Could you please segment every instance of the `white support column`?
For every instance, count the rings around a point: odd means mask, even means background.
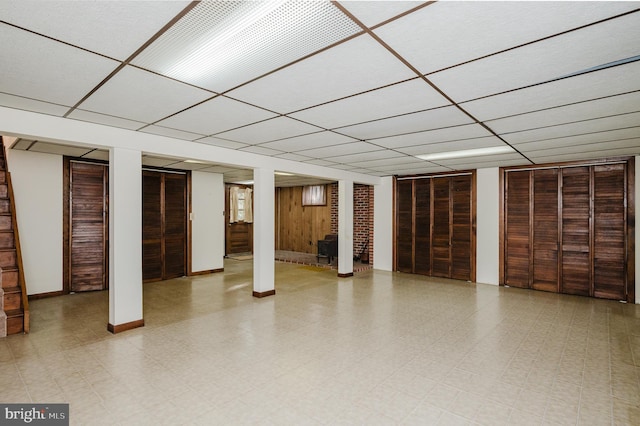
[[[354,202],[353,204],[354,188],[353,181],[341,180],[338,183],[338,277],[348,277],[353,276],[353,234]]]
[[[394,244],[393,239],[393,177],[390,176],[381,178],[381,183],[374,186],[374,239],[373,243],[374,251],[374,269],[389,271],[393,271],[393,248]]]
[[[142,273],[142,194],[141,151],[113,147],[110,151],[109,180],[109,319],[108,330],[115,333],[143,326]]]
[[[261,298],[275,294],[275,273],[274,266],[275,252],[274,248],[275,242],[275,178],[273,169],[258,168],[254,170],[254,181],[253,236],[254,265],[253,276],[253,296]]]

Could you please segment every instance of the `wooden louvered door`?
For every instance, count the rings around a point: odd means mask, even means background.
[[[397,271],[440,277],[471,281],[475,281],[475,231],[473,227],[474,215],[474,176],[472,172],[453,176],[443,175],[400,179],[396,181],[396,267]]]
[[[591,296],[591,288],[592,275],[591,266],[591,242],[592,238],[591,231],[591,172],[589,166],[567,168],[561,169],[562,179],[562,202],[561,211],[562,219],[561,223],[562,229],[562,259],[561,263],[562,277],[560,289],[562,293],[586,296]]]
[[[533,198],[532,219],[533,223],[532,236],[532,278],[531,287],[535,289],[553,292],[558,292],[558,249],[559,245],[558,212],[559,193],[558,188],[558,169],[553,169],[533,170]]]
[[[414,274],[431,275],[431,183],[431,179],[414,180],[415,217],[414,222],[415,226],[414,237],[415,235],[414,250]]]
[[[594,201],[593,222],[593,242],[594,250],[593,269],[594,273],[593,288],[593,296],[601,298],[620,300],[626,300],[626,222],[626,173],[624,164],[593,166],[593,195]]]
[[[632,254],[633,246],[630,239],[633,209],[628,207],[629,187],[633,173],[632,162],[620,161],[610,163],[574,164],[529,170],[509,170],[504,173],[504,247],[501,283],[506,285],[561,293],[619,300],[633,301],[633,275]]]
[[[108,166],[104,164],[99,164],[70,161],[68,166],[69,174],[69,232],[68,263],[68,290],[74,292],[105,290],[108,286],[108,175]]]
[[[187,203],[187,175],[180,173],[168,173],[145,170],[143,176],[143,280],[147,282],[169,279],[186,275]]]
[[[505,182],[505,212],[504,225],[505,229],[504,276],[504,284],[514,287],[530,288],[530,233],[531,229],[530,220],[530,210],[531,206],[530,197],[531,171],[511,171],[506,173]]]

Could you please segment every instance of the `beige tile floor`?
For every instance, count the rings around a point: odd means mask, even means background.
[[[32,301],[32,333],[0,339],[0,402],[69,402],[72,424],[173,425],[179,424],[228,425],[414,424],[419,425],[589,425],[640,425],[640,307],[630,304],[377,271],[362,272],[349,279],[337,279],[335,271],[277,262],[277,296],[257,300],[251,296],[251,262],[226,260],[224,273],[144,285],[144,318],[147,326],[113,336],[106,331],[108,316],[107,292],[78,294]]]

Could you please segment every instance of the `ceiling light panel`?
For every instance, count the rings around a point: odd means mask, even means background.
[[[428,73],[509,48],[631,10],[638,6],[631,3],[619,2],[452,2],[438,2],[374,30],[381,38],[423,73]]]
[[[556,125],[573,122],[632,112],[640,111],[640,92],[634,92],[632,93],[609,97],[551,109],[544,110],[486,122],[488,126],[498,133],[505,133]]]
[[[407,134],[403,135],[380,138],[372,140],[375,144],[387,148],[391,148],[395,149],[405,147],[419,146],[450,141],[464,140],[489,136],[490,132],[478,124],[463,125]]]
[[[604,131],[613,130],[631,127],[637,127],[640,119],[640,112],[602,118],[581,122],[548,127],[545,128],[509,133],[501,135],[507,142],[514,144],[536,141],[554,138],[558,138]]]
[[[355,139],[329,131],[323,131],[319,132],[291,138],[275,141],[259,145],[261,146],[288,152],[293,152],[308,149],[337,145],[357,141]]]
[[[69,118],[87,122],[132,130],[137,130],[144,126],[142,122],[125,119],[109,115],[101,114],[79,109],[75,109],[68,117]]]
[[[279,1],[229,1],[201,2],[175,25],[136,58],[133,63],[180,80],[221,92],[273,70],[359,32],[360,28],[328,1]]]
[[[632,57],[638,54],[637,41],[640,37],[640,12],[629,15],[523,47],[430,75],[429,78],[446,93],[459,102],[544,82],[614,61]]]
[[[22,97],[20,96],[16,96],[4,93],[0,93],[0,105],[6,107],[52,115],[59,116],[63,116],[69,109],[69,107]]]
[[[320,128],[285,117],[279,117],[219,134],[218,136],[223,138],[250,144],[256,144],[317,132],[321,130]]]
[[[68,106],[72,106],[116,68],[118,62],[71,47],[0,23],[0,56],[2,60],[0,67],[0,92]]]
[[[463,103],[463,107],[477,118],[483,121],[563,105],[626,92],[640,89],[640,61],[635,62],[577,76],[551,82],[499,95]]]
[[[343,6],[361,22],[368,27],[370,27],[383,22],[412,9],[420,5],[420,2],[412,1],[399,1],[340,1],[339,3]]]
[[[452,170],[458,170],[456,171],[475,169],[479,169],[516,166],[531,165],[531,162],[521,157],[517,158],[516,157],[509,159],[499,159],[477,160],[470,160],[466,162],[454,164],[450,164],[442,165]]]
[[[282,113],[288,113],[334,100],[415,77],[414,73],[371,37],[367,35],[363,35],[306,59],[230,92],[229,96]]]
[[[212,93],[160,76],[127,65],[119,72],[81,104],[81,108],[92,111],[121,117],[126,119],[151,123],[213,96]]]
[[[387,117],[443,106],[450,104],[447,100],[430,86],[423,79],[416,79],[326,104],[291,114],[290,116],[328,128],[334,128]]]
[[[210,135],[222,132],[253,123],[275,117],[274,113],[221,96],[215,98],[159,122],[158,124],[169,127],[200,133],[206,135]]]
[[[4,0],[0,3],[0,15],[3,20],[71,44],[121,60],[126,59],[183,9],[188,5],[190,1],[58,1]]]
[[[463,113],[456,107],[450,106],[386,119],[345,127],[338,129],[339,132],[359,139],[369,139],[380,138],[407,133],[418,132],[434,129],[472,123],[473,121],[470,117]]]
[[[146,133],[169,137],[172,138],[185,140],[192,141],[204,137],[204,135],[187,132],[180,130],[172,129],[160,126],[155,125],[151,125],[144,128],[139,131]]]

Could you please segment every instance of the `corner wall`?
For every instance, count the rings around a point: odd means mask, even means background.
[[[192,240],[192,255],[191,272],[218,270],[224,268],[224,228],[225,192],[223,176],[219,174],[208,173],[193,171],[192,176],[191,212]]]
[[[499,222],[500,218],[499,203],[499,168],[488,168],[486,169],[477,169],[476,177],[477,181],[476,228],[476,282],[481,283],[499,285]]]
[[[62,247],[63,221],[62,213],[63,193],[63,156],[7,149],[8,163],[13,183],[25,278],[28,295],[62,291],[63,259]]]

